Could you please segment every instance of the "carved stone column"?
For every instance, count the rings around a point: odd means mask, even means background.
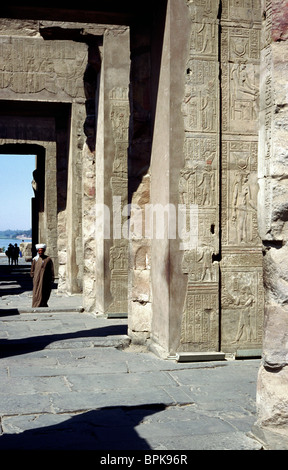
[[[84,118],[84,103],[79,98],[78,103],[72,103],[71,118],[71,124],[69,152],[68,171],[67,194],[66,221],[66,257],[66,287],[69,293],[78,293],[82,292],[82,272],[81,268],[83,261],[79,259],[82,251],[82,222],[81,217],[82,213],[81,209],[82,205],[82,170],[81,165],[82,151],[84,140],[84,135],[82,130]],[[60,218],[59,225],[61,224],[61,216]],[[61,233],[60,227],[58,232]]]
[[[178,223],[176,237],[171,231],[173,224],[173,217],[163,240],[152,237],[151,273],[152,283],[152,306],[153,310],[151,338],[154,347],[173,355],[178,351],[209,351],[218,349],[218,286],[218,263],[213,261],[213,257],[219,253],[219,193],[218,189],[219,141],[219,75],[218,52],[218,2],[191,2],[170,0],[167,5],[167,9],[154,131],[151,164],[151,202],[173,210],[179,215],[179,204],[187,213],[187,224],[191,228],[198,223],[198,247],[183,243]],[[198,207],[199,218],[189,220],[190,207]]]
[[[217,260],[219,253],[219,150],[220,126],[220,91],[218,51],[219,23],[218,16],[219,2],[187,2],[187,16],[189,20],[189,34],[185,68],[185,85],[184,96],[182,100],[182,112],[184,123],[184,140],[183,151],[185,159],[180,171],[179,186],[179,202],[186,205],[187,209],[192,205],[196,205],[198,209],[198,235],[197,246],[184,249],[181,268],[187,279],[186,295],[183,310],[181,329],[181,341],[178,350],[185,352],[214,351],[219,351],[219,298],[218,294],[219,286],[219,265]]]
[[[222,104],[221,117],[221,264],[221,350],[239,357],[261,355],[263,315],[262,249],[257,226],[257,173],[259,86],[260,39],[261,23],[260,2],[250,0],[245,4],[231,0],[224,0],[222,4],[221,19],[221,52],[220,56],[221,78],[221,100]]]
[[[94,184],[96,206],[91,214],[91,223],[87,225],[91,232],[91,245],[89,249],[95,250],[95,257],[91,256],[89,262],[87,249],[84,271],[84,308],[97,313],[111,315],[127,315],[128,307],[128,235],[123,229],[126,218],[122,212],[128,201],[127,166],[129,115],[129,103],[128,94],[130,65],[129,50],[129,28],[118,28],[104,31],[103,57],[100,75],[95,156],[95,184],[92,176],[92,188]],[[87,267],[94,270],[94,277],[85,276],[85,271]],[[91,159],[90,166],[90,172],[93,166]]]
[[[288,290],[287,286],[288,276],[288,182],[287,177],[288,171],[287,154],[288,140],[287,121],[288,117],[287,78],[288,48],[288,2],[277,0],[262,0],[263,25],[262,29],[260,121],[259,165],[258,170],[259,184],[258,217],[260,233],[263,244],[263,252],[265,299],[264,335],[263,344],[263,358],[259,373],[257,394],[258,419],[254,430],[255,434],[271,449],[288,449],[288,400],[287,395],[288,373]]]
[[[49,254],[54,260],[56,274],[58,271],[58,264],[55,259],[57,255],[57,175],[56,162],[57,156],[56,145],[53,141],[52,143],[47,143],[46,148],[45,171],[45,190],[43,222],[44,222],[43,226],[39,228],[39,243],[47,243],[47,253],[49,247]]]

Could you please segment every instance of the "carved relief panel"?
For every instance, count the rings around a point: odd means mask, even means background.
[[[186,351],[221,350],[234,353],[240,349],[256,349],[261,347],[263,312],[262,255],[257,223],[257,191],[259,88],[259,60],[261,17],[259,0],[222,0],[221,5],[221,32],[217,24],[218,2],[200,1],[187,1],[192,21],[188,56],[186,66],[185,94],[182,105],[182,111],[185,129],[184,154],[185,162],[179,176],[179,200],[183,205],[196,204],[199,210],[198,227],[198,246],[184,252],[182,260],[182,272],[187,275],[187,289],[182,318],[181,339],[181,350]],[[220,61],[221,73],[219,78],[218,36],[220,35]],[[221,345],[218,333],[219,327],[221,331]],[[219,309],[221,309],[221,326],[219,316]],[[221,131],[218,125],[221,119]],[[220,305],[218,300],[220,291]]]
[[[191,19],[191,30],[190,41],[185,73],[185,94],[182,104],[182,113],[184,122],[185,134],[183,151],[184,155],[184,167],[180,170],[179,181],[179,203],[186,205],[187,210],[194,203],[198,208],[198,246],[184,250],[182,261],[182,272],[187,275],[187,288],[182,316],[181,339],[181,350],[192,351],[218,350],[219,344],[218,328],[219,320],[218,288],[219,278],[219,267],[216,258],[219,252],[219,95],[218,26],[217,18],[218,4],[209,0],[198,0],[194,2],[187,2]]]
[[[87,45],[70,41],[45,41],[40,38],[36,39],[32,38],[11,38],[0,35],[0,54],[1,58],[0,71],[0,80],[1,94],[4,100],[7,97],[12,98],[13,96],[37,94],[37,98],[41,97],[59,99],[80,97],[84,98],[83,77],[87,61]]]
[[[128,309],[128,239],[123,236],[122,228],[127,218],[122,213],[124,207],[128,202],[127,157],[128,141],[129,113],[128,88],[113,88],[110,93],[109,97],[110,103],[110,116],[114,146],[114,157],[110,185],[112,193],[112,198],[116,197],[119,202],[119,209],[122,215],[119,219],[118,234],[113,240],[113,245],[110,249],[110,257],[109,266],[111,274],[110,289],[112,301],[108,308],[108,313],[127,313]]]
[[[246,21],[248,23],[255,22],[255,21],[259,23],[261,20],[261,10],[260,8],[261,4],[261,0],[222,0],[222,13],[221,17],[223,22],[226,20],[233,22],[234,21],[238,23],[242,21]]]
[[[242,349],[249,350],[253,350],[261,349],[262,339],[263,314],[264,306],[264,297],[261,260],[262,260],[262,252],[249,251],[244,255],[239,253],[236,259],[232,259],[233,255],[226,255],[222,268],[222,283],[221,300],[222,314],[221,343],[223,351],[233,353]]]
[[[181,328],[181,348],[190,351],[205,351],[218,350],[218,324],[219,324],[217,300],[218,295],[216,286],[210,285],[193,285],[193,283],[188,284],[185,315],[183,316]]]
[[[194,131],[215,132],[217,127],[217,123],[216,119],[217,115],[218,102],[217,98],[218,94],[217,80],[215,81],[218,71],[217,63],[207,60],[190,59],[187,63],[186,78],[185,97],[184,102],[182,107],[184,116],[185,128],[186,131]],[[211,77],[211,79],[207,81],[207,77]]]
[[[258,190],[257,183],[257,142],[241,140],[234,140],[230,141],[223,141],[222,146],[222,243],[226,246],[258,246],[260,242],[258,234],[257,219],[257,194]]]
[[[221,47],[222,90],[223,104],[222,113],[223,117],[221,143],[222,154],[221,161],[221,246],[222,256],[220,265],[221,273],[221,347],[224,352],[238,353],[242,349],[248,350],[261,349],[263,313],[263,291],[261,243],[258,235],[257,212],[257,198],[258,190],[257,179],[259,99],[259,63],[261,15],[259,1],[249,1],[223,0]]]
[[[275,95],[275,87],[273,87],[273,47],[271,43],[272,25],[272,4],[271,0],[266,0],[263,4],[266,13],[265,20],[262,25],[262,33],[261,37],[262,41],[261,60],[262,65],[261,72],[261,85],[262,89],[260,102],[259,127],[259,169],[258,174],[261,179],[260,198],[263,208],[261,215],[258,219],[260,233],[263,238],[270,237],[273,200],[274,186],[273,181],[269,177],[271,170],[275,171],[277,165],[271,165],[272,145],[272,133],[274,110],[274,103],[282,102]],[[279,172],[279,163],[276,171]],[[286,90],[282,86],[281,90]]]
[[[222,69],[223,111],[223,132],[247,134],[257,133],[257,125],[259,106],[259,59],[260,37],[260,29],[240,28],[223,27],[223,32],[221,37],[222,49],[221,65]]]

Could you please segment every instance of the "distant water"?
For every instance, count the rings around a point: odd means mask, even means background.
[[[19,247],[21,242],[24,240],[24,242],[30,242],[33,240],[29,239],[12,239],[0,238],[0,248],[5,248],[4,251],[4,253],[10,243],[14,246],[16,242]]]

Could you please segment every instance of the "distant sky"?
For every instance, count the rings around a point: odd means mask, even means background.
[[[0,154],[0,230],[12,229],[27,230],[31,228],[31,199],[34,195],[31,183],[33,178],[32,174],[35,168],[35,156],[31,155],[4,155]]]

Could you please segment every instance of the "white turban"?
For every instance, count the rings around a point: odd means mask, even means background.
[[[41,248],[44,248],[42,249],[46,250],[46,244],[36,244],[35,246],[37,250]]]

